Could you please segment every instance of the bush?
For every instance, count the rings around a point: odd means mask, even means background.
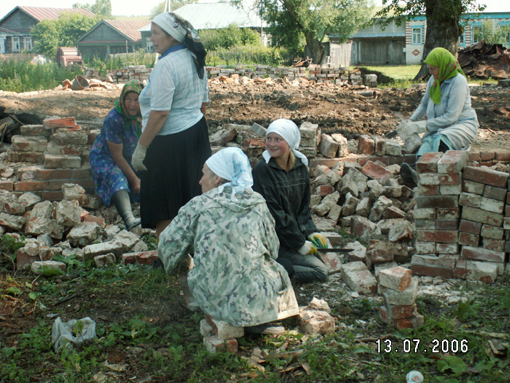
[[[237,64],[250,64],[269,65],[276,66],[286,64],[288,53],[285,48],[268,47],[261,45],[246,45],[242,46],[236,46],[230,49],[220,48],[214,51],[209,51],[206,57],[206,65],[212,66],[221,65],[233,66]]]
[[[228,49],[236,46],[249,45],[261,45],[260,36],[256,31],[248,28],[239,28],[236,24],[232,24],[227,28],[212,30],[201,30],[199,34],[202,42],[206,50],[216,50],[220,48]]]
[[[91,59],[84,60],[85,66],[93,68],[99,71],[104,77],[108,70],[121,69],[125,66],[132,65],[144,65],[148,68],[153,68],[155,64],[156,53],[147,53],[144,49],[140,49],[134,53],[111,55],[108,60],[101,59],[96,56]]]

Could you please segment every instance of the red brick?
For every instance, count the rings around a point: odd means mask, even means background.
[[[72,172],[72,179],[93,179],[92,173],[91,169],[73,169]]]
[[[436,211],[436,215],[437,219],[456,219],[460,218],[460,208],[453,208],[449,209],[445,208],[437,208]]]
[[[48,182],[42,181],[19,181],[15,183],[14,184],[14,191],[23,191],[21,192],[30,191],[35,191],[44,190],[48,189]]]
[[[461,254],[461,258],[467,260],[475,260],[492,262],[501,263],[505,261],[505,253],[477,247],[463,246]]]
[[[495,163],[495,161],[487,161],[483,162],[480,162],[479,166],[480,165],[482,167],[489,167],[489,168],[493,166]]]
[[[43,200],[54,201],[59,201],[63,200],[63,192],[61,191],[41,191],[43,192],[39,192],[36,194],[40,195]]]
[[[501,252],[505,252],[505,248],[506,242],[505,240],[499,240],[487,238],[483,238],[482,243],[483,248],[490,250]]]
[[[366,261],[367,267],[371,268],[373,264],[377,264],[389,262],[393,261],[393,256],[392,252],[388,249],[371,249],[373,250],[368,250],[366,253]]]
[[[423,185],[419,184],[418,187],[418,195],[425,196],[432,196],[439,195],[440,193],[440,187],[438,186],[430,185]]]
[[[483,196],[487,198],[494,199],[500,201],[505,201],[505,200],[507,196],[507,189],[505,188],[499,188],[488,185],[485,186],[485,187]]]
[[[369,161],[363,166],[362,171],[365,175],[376,180],[378,180],[382,178],[391,174],[386,168],[374,162],[370,161]]]
[[[437,164],[443,155],[443,153],[439,152],[430,152],[422,155],[422,156],[416,163],[416,169],[418,173],[437,173]]]
[[[418,255],[414,255],[412,259],[411,266],[412,273],[416,275],[435,276],[440,276],[446,278],[452,278],[455,265],[455,260],[446,258],[439,258],[435,256]]]
[[[321,158],[315,158],[310,160],[310,167],[313,168],[317,167],[319,165],[323,165],[329,167],[327,168],[331,168],[339,162],[345,160],[339,158],[335,159]]]
[[[473,234],[478,235],[480,234],[482,226],[482,223],[472,221],[464,220],[463,218],[460,222],[459,231]]]
[[[498,240],[502,240],[504,235],[504,231],[502,227],[498,227],[490,225],[484,224],[483,223],[482,228],[480,235],[485,238],[489,238]]]
[[[152,264],[158,257],[158,252],[159,251],[156,250],[152,251],[133,253],[126,253],[122,255],[122,259],[123,263],[128,264],[140,263],[141,264]]]
[[[466,166],[468,159],[468,155],[466,151],[452,150],[448,150],[443,156],[437,163],[437,173],[446,173],[448,174],[453,173],[459,173]]]
[[[439,220],[439,219],[435,221],[436,225],[435,224],[436,230],[458,230],[459,220],[457,219],[451,219]]]
[[[334,193],[334,187],[330,185],[320,185],[322,186],[318,186],[315,193],[323,197],[330,194]]]
[[[100,133],[100,130],[98,129],[94,129],[90,131],[88,135],[88,144],[93,144],[95,140]]]
[[[415,154],[406,154],[405,153],[403,162],[406,163],[407,163],[412,166],[413,165],[415,165],[417,160]]]
[[[67,179],[71,179],[72,173],[73,172],[69,169],[39,169],[36,173],[36,179],[41,180]]]
[[[473,167],[469,166],[464,169],[463,177],[468,180],[479,182],[493,186],[503,188],[507,187],[508,177],[509,179],[509,174],[502,172],[489,169]]]
[[[462,212],[462,218],[468,220],[484,223],[495,226],[502,226],[503,222],[503,215],[475,208],[469,207],[463,207]]]
[[[478,235],[473,234],[464,232],[459,232],[459,239],[458,243],[461,245],[466,246],[478,247],[479,241],[480,236]]]
[[[266,139],[261,138],[258,138],[254,139],[250,139],[244,140],[243,145],[245,147],[250,148],[257,147],[264,148],[266,147],[265,140]]]
[[[458,231],[454,230],[416,230],[416,238],[418,241],[429,242],[454,243],[457,243],[458,239]]]
[[[75,118],[73,117],[60,118],[58,117],[47,117],[43,122],[44,126],[47,128],[71,128],[75,126],[76,124]]]
[[[389,206],[384,210],[383,215],[384,218],[390,219],[405,218],[405,212],[398,208],[394,206]]]
[[[459,204],[458,203],[458,196],[448,196],[443,195],[439,196],[420,196],[416,197],[417,204],[418,208],[458,208]]]
[[[8,180],[4,181],[1,181],[0,179],[0,190],[14,191],[14,184],[13,182]]]
[[[48,190],[53,191],[57,191],[62,190],[62,186],[67,183],[69,183],[69,181],[65,180],[51,180],[49,181],[48,182]]]
[[[496,155],[495,156],[495,152],[480,152],[480,160],[483,161],[489,161],[495,159]]]
[[[471,193],[479,195],[482,195],[485,189],[485,184],[468,180],[463,180],[462,182],[463,188],[461,189],[465,192]]]
[[[507,205],[505,207],[505,213],[504,211],[505,217],[510,217],[510,205]],[[506,203],[508,204],[508,202]]]
[[[475,152],[473,153],[469,153],[469,161],[473,161],[478,162],[480,161],[480,154],[479,152]]]
[[[490,274],[483,275],[477,267],[477,261],[462,260],[458,260],[454,272],[454,277],[460,279],[468,279],[472,280],[474,279],[482,282],[491,284],[495,282],[494,275],[488,275]],[[473,272],[478,269],[478,272]]]
[[[436,186],[461,185],[461,174],[459,173],[444,174],[434,173],[422,173],[418,174],[419,182],[421,185]]]
[[[363,135],[359,137],[358,146],[358,153],[361,154],[369,155],[373,155],[375,151],[375,143],[373,139],[369,136],[367,135]]]
[[[95,185],[94,180],[90,179],[87,179],[83,180],[73,180],[72,184],[73,183],[78,184],[87,190],[95,190]]]
[[[497,150],[495,154],[496,154],[496,158],[495,159],[499,162],[506,162],[510,161],[510,151],[506,150]]]
[[[410,305],[406,305],[398,306],[388,304],[380,308],[384,308],[386,310],[380,310],[381,315],[381,319],[383,319],[383,321],[408,318],[417,315],[417,304]]]
[[[44,153],[40,152],[19,152],[10,150],[9,152],[8,150],[8,160],[11,162],[27,162],[39,164],[43,164],[44,162]]]
[[[391,165],[396,164],[400,165],[402,164],[404,159],[403,158],[402,156],[389,156],[388,159],[388,165]]]
[[[89,214],[82,218],[82,222],[94,222],[98,224],[100,226],[104,228],[106,226],[105,219],[101,217],[97,217],[90,214]]]

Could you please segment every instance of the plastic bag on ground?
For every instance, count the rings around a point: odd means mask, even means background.
[[[59,316],[55,321],[52,328],[52,341],[55,352],[59,352],[63,348],[69,348],[74,349],[75,347],[79,347],[88,340],[92,340],[96,338],[96,323],[89,316],[79,320],[74,319],[64,323]]]

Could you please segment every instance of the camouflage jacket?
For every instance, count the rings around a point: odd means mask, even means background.
[[[274,221],[262,196],[250,190],[245,190],[243,194],[236,194],[237,201],[232,200],[232,188],[226,187],[221,194],[217,188],[194,198],[179,210],[178,214],[167,228],[161,234],[158,249],[159,255],[167,272],[175,268],[187,253],[194,253],[194,267],[189,271],[188,282],[190,290],[199,305],[205,313],[216,319],[225,321],[235,326],[253,326],[298,314],[297,302],[287,273],[283,267],[274,260],[277,258],[279,242],[274,228]]]

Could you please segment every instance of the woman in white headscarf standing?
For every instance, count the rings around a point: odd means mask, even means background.
[[[256,326],[298,314],[297,303],[288,274],[282,266],[275,261],[278,255],[278,242],[273,219],[262,196],[251,189],[253,182],[249,160],[239,148],[227,148],[220,151],[207,160],[203,168],[203,176],[200,181],[203,194],[194,198],[181,208],[177,216],[161,234],[157,250],[167,272],[174,270],[188,253],[192,253],[194,266],[188,273],[188,284],[192,295],[199,307],[214,319],[226,321],[234,326],[245,327]]]
[[[323,262],[317,257],[317,246],[327,247],[327,239],[319,233],[311,218],[310,199],[310,177],[307,166],[308,162],[307,158],[297,150],[300,142],[300,132],[295,123],[286,119],[278,119],[269,125],[266,135],[266,150],[263,154],[263,158],[257,163],[253,170],[254,185],[253,189],[261,194],[265,198],[270,211],[276,222],[276,230],[280,243],[279,256],[277,261],[281,263],[293,277],[294,281],[304,283],[319,281],[324,282],[327,278],[327,269]]]
[[[152,72],[147,85],[140,95],[139,100],[143,119],[142,124],[142,133],[132,158],[133,169],[141,172],[141,217],[142,227],[156,229],[157,237],[177,214],[179,209],[194,197],[200,194],[201,169],[205,161],[211,154],[207,124],[205,119],[206,105],[208,101],[208,85],[205,70],[205,50],[191,24],[173,13],[163,13],[154,18],[151,25],[151,38],[156,52],[160,54],[159,60]]]

